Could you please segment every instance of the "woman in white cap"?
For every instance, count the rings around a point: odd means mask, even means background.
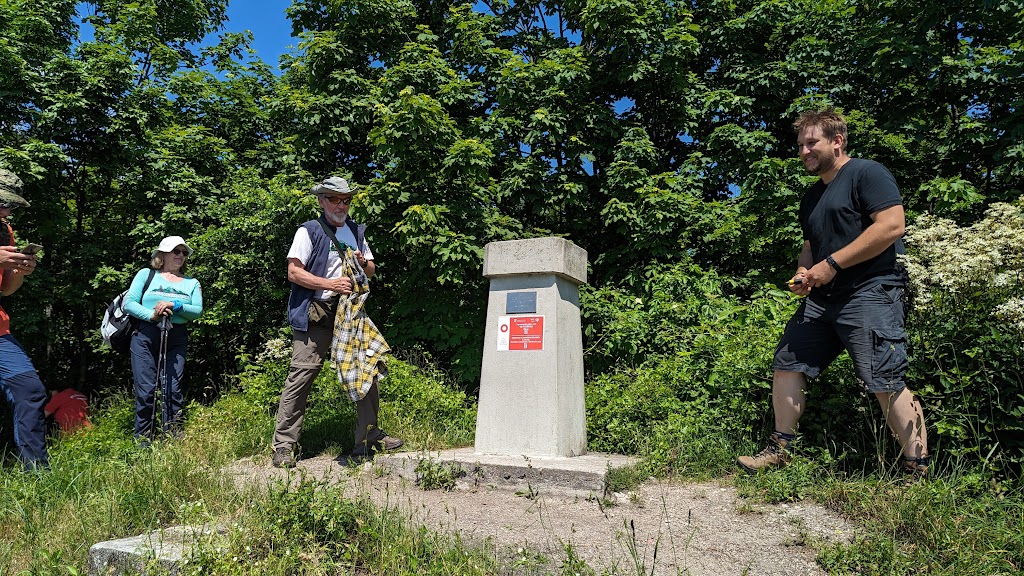
[[[155,435],[155,400],[158,387],[161,398],[161,419],[163,432],[176,435],[180,432],[183,403],[182,383],[187,345],[186,323],[199,317],[203,309],[202,291],[199,281],[184,274],[187,262],[193,251],[181,236],[169,236],[162,240],[153,255],[150,268],[140,270],[134,278],[125,300],[125,310],[139,320],[137,330],[133,335],[130,347],[136,400],[134,436],[141,444],[148,444]],[[163,376],[162,383],[159,372],[162,368]]]

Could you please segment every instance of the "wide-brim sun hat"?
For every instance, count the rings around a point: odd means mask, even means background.
[[[23,182],[16,174],[4,169],[0,169],[0,202],[22,207],[29,207],[30,203],[21,196],[23,192]]]
[[[181,236],[168,236],[161,240],[157,248],[153,253],[154,258],[159,252],[170,253],[178,246],[185,246],[188,255],[190,258],[193,252],[191,248]]]
[[[348,195],[352,195],[353,192],[347,180],[337,176],[333,176],[324,180],[320,183],[314,186],[311,191],[315,195],[329,194]]]

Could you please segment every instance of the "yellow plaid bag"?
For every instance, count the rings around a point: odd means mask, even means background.
[[[332,354],[340,383],[353,401],[361,400],[367,393],[373,383],[386,377],[388,370],[383,357],[390,352],[390,347],[364,309],[364,304],[370,293],[368,277],[359,265],[351,248],[347,246],[342,265],[343,276],[352,279],[353,289],[351,294],[340,296],[335,319],[332,343]]]

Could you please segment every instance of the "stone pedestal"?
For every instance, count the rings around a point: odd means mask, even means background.
[[[483,275],[490,280],[475,446],[476,454],[558,457],[580,456],[586,452],[586,439],[582,339],[578,286],[586,282],[587,252],[570,242],[557,237],[489,243],[485,248]]]

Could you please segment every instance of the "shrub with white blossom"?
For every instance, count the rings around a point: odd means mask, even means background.
[[[906,232],[908,254],[905,258],[914,304],[907,323],[913,354],[909,383],[924,399],[933,446],[944,452],[980,460],[995,470],[1020,470],[1024,460],[1024,288],[1024,197],[1014,204],[996,203],[989,206],[981,220],[966,227],[931,215],[920,216]]]
[[[905,241],[911,253],[905,260],[917,305],[922,312],[934,311],[937,305],[936,296],[943,295],[943,303],[956,306],[976,301],[995,302],[990,315],[1024,333],[1024,301],[1021,297],[1024,286],[1024,211],[1020,206],[1004,203],[995,203],[989,207],[982,220],[968,227],[961,227],[949,220],[925,214],[918,218],[914,225],[908,227]]]

